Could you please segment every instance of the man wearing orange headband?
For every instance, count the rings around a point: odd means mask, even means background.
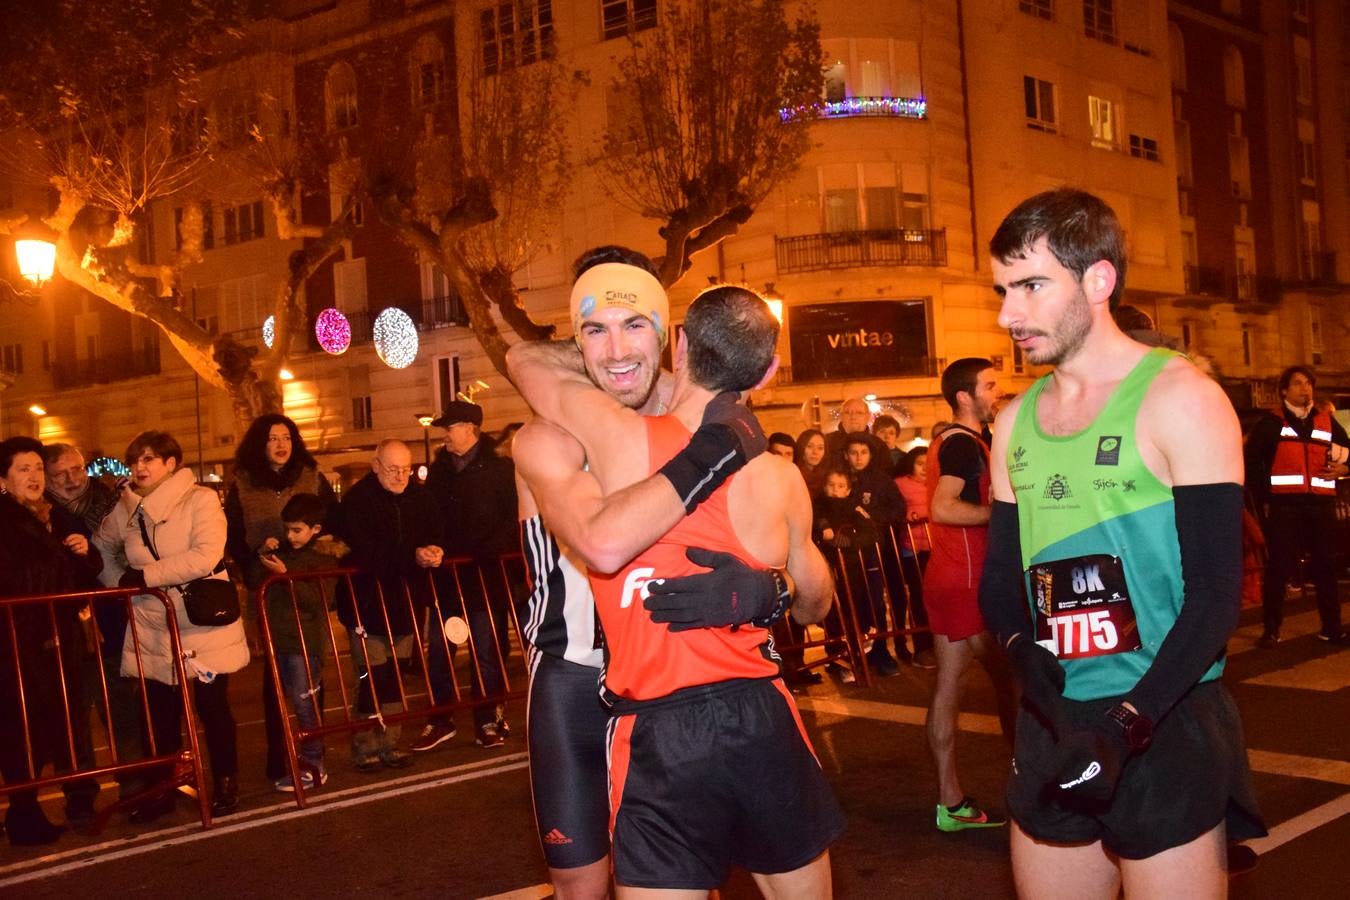
[[[549,423],[535,420],[522,427],[514,442],[523,547],[533,586],[523,630],[530,645],[530,680],[527,730],[536,821],[557,898],[602,898],[609,895],[609,819],[605,732],[610,716],[596,699],[604,658],[585,561],[594,541],[635,526],[617,519],[611,527],[588,518],[586,461],[574,439]],[[670,379],[660,369],[661,352],[668,338],[668,301],[648,257],[625,248],[609,246],[587,251],[577,262],[570,307],[575,341],[550,345],[571,357],[596,385],[625,406],[647,416],[664,412],[670,397]],[[777,592],[761,573],[731,559],[698,579],[716,582],[740,598],[738,623],[777,605]],[[674,501],[664,478],[657,476],[656,493],[664,492],[664,512],[651,516],[649,503],[633,508],[643,528],[667,527],[686,515],[684,504]],[[720,426],[723,440],[729,439],[726,426]]]
[[[674,461],[709,430],[708,410],[763,384],[775,371],[778,323],[761,297],[742,287],[721,286],[706,290],[689,306],[668,414],[637,417],[582,376],[573,353],[547,342],[516,345],[508,354],[508,369],[538,416],[565,428],[583,448],[590,470],[579,475],[604,502],[645,511],[623,531],[589,538],[596,612],[604,627],[607,654],[602,695],[616,715],[608,730],[611,837],[618,897],[687,894],[717,888],[733,864],[748,869],[766,895],[782,899],[830,896],[829,846],[844,828],[844,820],[782,680],[766,627],[788,604],[793,581],[800,592],[791,608],[799,624],[820,620],[834,592],[828,566],[810,540],[810,502],[800,475],[789,462],[761,453],[704,498],[703,485],[716,479],[710,469],[691,489]],[[723,576],[734,559],[776,588],[729,586]],[[588,316],[582,326],[582,347],[613,333]],[[630,309],[616,313],[619,327],[642,327]],[[667,531],[667,513],[690,510]],[[575,490],[573,508],[591,499]],[[778,600],[764,610],[761,597]]]

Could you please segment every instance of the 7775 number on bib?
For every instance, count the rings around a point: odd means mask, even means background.
[[[1034,564],[1029,571],[1029,585],[1034,603],[1035,639],[1061,659],[1089,658],[1136,650],[1141,647],[1135,615],[1120,558],[1099,554]]]

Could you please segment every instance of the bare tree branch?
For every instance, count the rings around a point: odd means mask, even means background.
[[[640,215],[661,220],[667,254],[658,263],[664,285],[671,286],[690,269],[693,255],[736,233],[760,202],[796,169],[810,145],[806,128],[782,123],[779,111],[819,99],[823,56],[813,11],[789,23],[783,0],[699,0],[691,4],[668,3],[662,27],[636,33],[612,87],[631,107],[630,119],[610,124],[599,163],[614,194]]]

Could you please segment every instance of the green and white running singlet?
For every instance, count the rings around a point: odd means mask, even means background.
[[[1135,432],[1136,417],[1150,383],[1176,353],[1157,347],[1146,354],[1117,387],[1094,422],[1076,435],[1054,436],[1041,431],[1035,410],[1050,375],[1035,381],[1022,402],[1008,444],[1007,467],[1018,510],[1022,558],[1036,639],[1058,656],[1066,672],[1065,698],[1082,701],[1118,696],[1128,692],[1146,672],[1178,616],[1184,593],[1172,489],[1157,479],[1140,458]],[[1222,658],[1207,670],[1202,680],[1216,679],[1223,671]]]

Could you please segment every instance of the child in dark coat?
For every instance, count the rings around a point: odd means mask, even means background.
[[[319,727],[322,716],[322,672],[328,638],[326,597],[332,594],[330,579],[300,579],[272,585],[266,592],[266,615],[282,687],[302,731]],[[257,561],[267,575],[295,575],[335,568],[335,559],[316,548],[314,540],[322,529],[324,503],[314,494],[295,494],[287,503],[280,514],[284,525],[284,543],[273,537],[267,538],[259,548]],[[301,774],[302,787],[308,789],[326,782],[323,739],[311,737],[303,742],[300,755],[305,765]],[[273,781],[276,790],[293,793],[296,786],[288,773]]]

